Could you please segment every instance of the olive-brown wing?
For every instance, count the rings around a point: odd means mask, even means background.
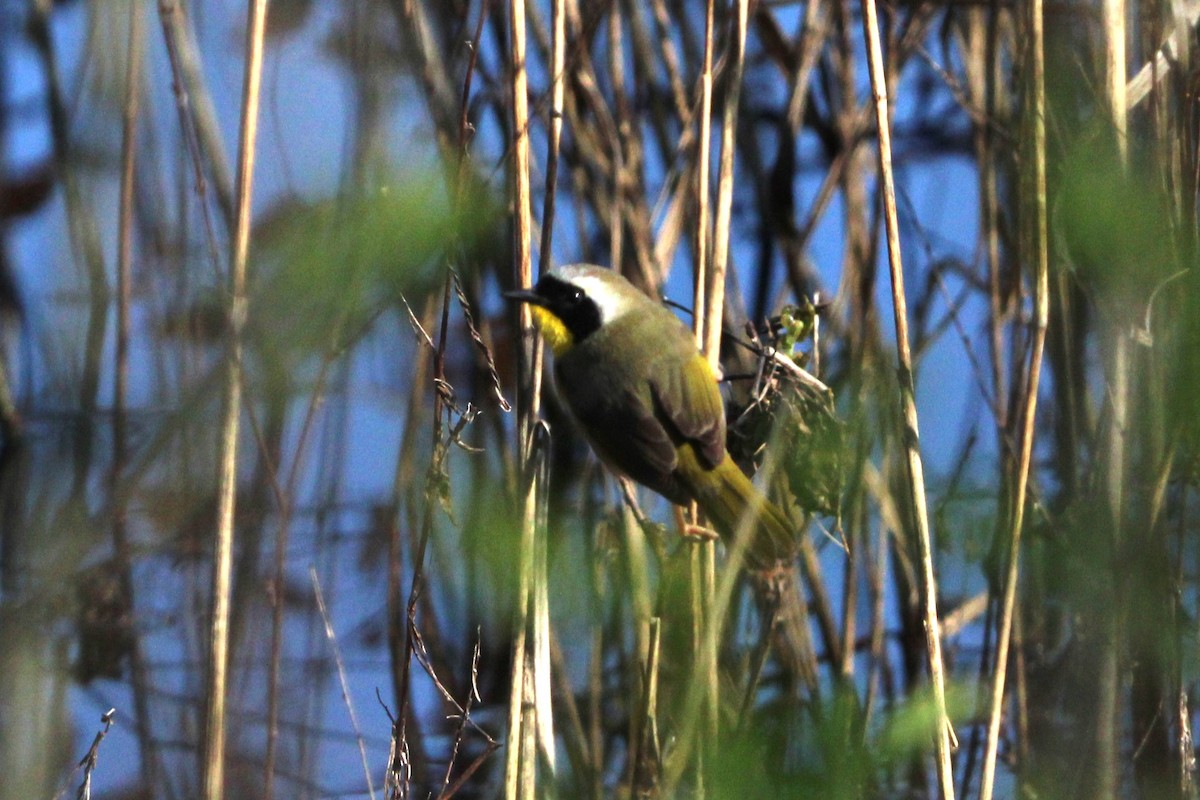
[[[686,503],[690,498],[681,494],[674,480],[677,456],[671,435],[654,410],[654,403],[649,385],[621,388],[610,386],[608,391],[586,392],[572,391],[569,387],[580,385],[559,377],[560,391],[567,399],[573,415],[601,460],[611,468],[663,495],[674,503]]]
[[[651,377],[651,388],[656,415],[676,445],[691,444],[697,452],[702,465],[711,469],[722,463],[725,456],[725,424],[723,404],[715,376],[706,359],[698,353],[683,362],[682,368],[664,371]]]

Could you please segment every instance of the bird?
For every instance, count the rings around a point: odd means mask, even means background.
[[[795,529],[781,509],[765,498],[727,452],[725,412],[716,374],[705,357],[698,351],[692,331],[671,311],[648,296],[613,269],[586,264],[570,264],[545,272],[533,288],[506,292],[507,299],[529,305],[534,323],[553,353],[555,387],[575,423],[601,461],[614,472],[648,488],[680,507],[694,501],[728,546],[746,517],[753,515],[754,531],[746,552],[749,565],[764,570],[795,555]]]

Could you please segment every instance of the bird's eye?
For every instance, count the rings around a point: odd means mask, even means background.
[[[571,304],[576,304],[582,301],[584,294],[582,290],[578,289],[573,289],[570,294],[568,299]]]

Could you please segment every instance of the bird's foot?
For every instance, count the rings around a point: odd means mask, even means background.
[[[686,523],[681,529],[681,535],[685,540],[697,542],[716,541],[720,538],[718,533],[710,528],[701,525]]]
[[[694,542],[716,541],[720,538],[718,533],[710,528],[687,521],[682,508],[677,506],[674,510],[676,523],[681,536],[685,541]]]

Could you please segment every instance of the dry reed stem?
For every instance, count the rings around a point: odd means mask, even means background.
[[[997,652],[988,722],[988,729],[980,794],[981,800],[989,800],[993,793],[995,767],[998,750],[999,729],[1002,715],[1007,663],[1012,631],[1016,589],[1019,577],[1019,556],[1020,536],[1023,524],[1035,428],[1034,421],[1044,348],[1048,302],[1045,298],[1049,288],[1043,281],[1043,273],[1039,271],[1038,281],[1037,320],[1031,363],[1030,382],[1022,412],[1023,428],[1011,526],[997,647]],[[1043,270],[1044,262],[1038,266]]]
[[[990,800],[993,790],[1007,666],[1019,573],[1019,550],[1031,464],[1038,394],[1049,312],[1046,185],[1045,77],[1044,24],[1042,0],[1029,0],[1030,57],[1032,148],[1034,223],[1034,256],[1036,260],[1035,323],[1032,351],[1021,419],[1022,429],[1015,487],[1003,599],[1000,615],[996,658],[980,791],[980,800]]]
[[[891,281],[894,321],[899,362],[898,379],[904,427],[903,434],[909,492],[913,511],[921,563],[921,583],[926,645],[938,727],[935,735],[938,782],[943,800],[953,800],[952,746],[953,730],[946,711],[944,667],[941,649],[941,637],[937,608],[937,588],[928,518],[908,330],[907,312],[894,183],[891,164],[891,146],[887,87],[875,0],[863,0],[863,24],[869,59],[869,68],[879,140],[878,154]]]
[[[711,277],[709,273],[710,179],[711,124],[714,0],[706,0],[704,57],[700,78],[700,94],[697,112],[699,127],[697,156],[695,165],[696,223],[693,241],[694,253],[694,325],[698,347],[708,355],[712,364],[713,355],[707,353],[707,328],[709,321],[706,315],[709,308],[707,297],[710,291]]]
[[[553,0],[551,16],[551,99],[549,113],[549,139],[547,147],[546,179],[539,258],[539,277],[550,269],[552,264],[552,246],[557,194],[558,171],[563,124],[565,89],[566,34],[565,26],[566,20],[564,0]]]
[[[674,41],[670,35],[670,19],[664,0],[651,0],[652,7],[661,55],[671,89],[671,94],[678,119],[686,123],[689,113],[689,105],[687,101],[687,95],[681,75],[680,61]]]
[[[980,9],[972,25],[972,48],[974,57],[969,62],[977,65],[968,78],[973,102],[983,104],[985,121],[978,123],[975,139],[980,175],[980,213],[986,256],[989,306],[988,335],[996,431],[1003,442],[1007,436],[1008,426],[1007,419],[1008,409],[1004,365],[1004,322],[1007,311],[1001,280],[999,180],[996,158],[995,134],[991,122],[999,117],[998,86],[1000,82],[997,75],[999,24],[994,17],[991,25],[987,25],[986,10]],[[986,32],[986,41],[979,42]],[[987,31],[980,31],[986,25]]]
[[[534,455],[536,422],[539,410],[542,357],[540,340],[532,326],[531,314],[526,304],[519,304],[518,312],[520,339],[518,373],[518,430],[521,474],[526,482],[522,487],[522,510],[517,599],[513,635],[512,662],[504,788],[507,800],[536,796],[536,754],[532,747],[526,751],[526,743],[534,743],[527,725],[537,723],[527,719],[524,710],[534,680],[527,680],[528,663],[526,640],[537,549],[538,482],[532,469]],[[524,288],[532,286],[530,191],[530,157],[525,0],[509,0],[509,17],[512,118],[512,169],[514,257],[515,285]]]
[[[253,174],[256,149],[267,0],[251,0],[249,7],[236,194],[237,211],[230,258],[229,351],[227,356],[220,438],[220,463],[217,524],[212,581],[212,608],[208,673],[205,696],[208,704],[204,743],[203,795],[210,800],[218,800],[224,795],[224,763],[230,604],[235,504],[237,485],[237,448],[242,394],[242,335],[246,314],[246,279],[249,244]]]
[[[731,41],[732,63],[727,69],[727,83],[722,116],[721,147],[718,172],[717,198],[713,247],[708,283],[707,305],[704,309],[705,322],[703,350],[715,372],[719,366],[720,345],[725,294],[725,283],[728,264],[734,181],[734,166],[736,147],[737,121],[745,58],[745,48],[749,9],[749,0],[737,0]]]
[[[697,113],[699,125],[698,148],[695,166],[697,207],[694,246],[694,330],[698,347],[719,375],[719,345],[723,306],[709,303],[715,282],[709,257],[710,231],[710,177],[714,28],[715,0],[706,0],[703,59],[700,77],[700,94]],[[693,642],[698,660],[707,663],[703,676],[705,688],[705,734],[696,776],[702,787],[704,758],[707,748],[715,745],[718,726],[719,674],[716,648],[703,647],[703,632],[711,622],[710,615],[714,613],[713,590],[715,583],[715,542],[701,541],[691,548],[692,580],[689,586],[693,618]],[[717,347],[709,350],[710,331],[715,328]],[[697,519],[696,504],[692,502],[690,512],[691,520]],[[723,282],[720,291],[723,297]]]
[[[1122,162],[1127,159],[1128,149],[1127,129],[1128,107],[1126,37],[1126,0],[1102,0],[1101,20],[1105,33],[1103,37],[1105,87],[1109,110]]]
[[[539,447],[534,454],[534,465],[537,469],[533,490],[536,501],[531,594],[532,638],[532,650],[531,667],[533,679],[533,697],[537,739],[540,753],[548,768],[548,777],[552,785],[557,772],[557,763],[552,698],[551,671],[552,667],[550,651],[552,637],[550,622],[549,597],[547,516],[549,501],[549,431],[543,423],[536,430],[539,435]]]
[[[524,289],[533,285],[531,254],[532,223],[531,216],[529,116],[528,99],[528,79],[526,67],[526,20],[524,0],[509,0],[512,115],[512,148],[513,234],[515,285]],[[518,419],[522,465],[527,460],[532,446],[532,431],[540,408],[541,354],[540,339],[533,328],[531,314],[527,304],[518,304],[518,315],[522,360],[519,366]],[[533,508],[526,508],[527,521],[532,524]]]
[[[632,743],[632,784],[635,797],[653,797],[658,784],[661,760],[658,724],[658,697],[661,645],[661,618],[653,617],[648,620],[647,647],[643,680],[644,688],[636,716],[635,737]]]

